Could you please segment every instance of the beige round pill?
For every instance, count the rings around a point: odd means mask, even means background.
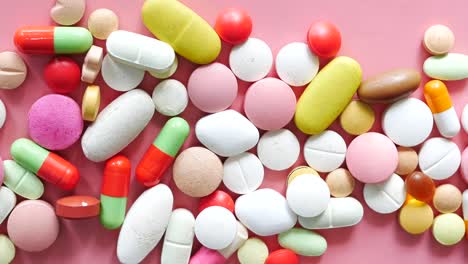
[[[434,206],[439,212],[444,213],[450,213],[456,211],[460,206],[462,202],[462,195],[459,189],[455,186],[451,184],[444,184],[437,187],[434,194],[433,201]]]
[[[440,55],[448,53],[454,45],[455,38],[453,32],[447,27],[443,25],[434,25],[430,27],[425,31],[423,42],[423,45],[427,51],[429,53],[433,55]]]
[[[399,159],[397,168],[395,172],[397,174],[401,176],[410,174],[415,171],[418,165],[418,155],[416,151],[412,148],[408,147],[399,147],[397,148],[398,152],[398,157]]]
[[[88,86],[83,96],[82,105],[82,116],[83,120],[90,121],[95,121],[96,118],[99,111],[101,97],[100,96],[100,87],[96,85],[92,85]]]
[[[14,89],[20,86],[24,81],[27,75],[27,68],[23,60],[17,53],[13,52],[6,51],[0,53],[0,89]]]
[[[340,168],[329,173],[326,178],[326,182],[330,190],[331,195],[338,198],[343,197],[349,196],[353,191],[355,186],[355,182],[354,178],[348,170]]]
[[[95,38],[103,40],[107,39],[110,34],[114,31],[118,30],[119,22],[117,15],[112,11],[108,9],[97,9],[91,13],[88,19],[88,28],[91,33]]]
[[[80,21],[84,14],[86,6],[86,0],[57,0],[55,6],[51,9],[50,14],[52,20],[58,24],[67,26],[75,24]]]
[[[373,109],[367,104],[361,101],[355,100],[357,101],[351,101],[342,113],[340,117],[340,123],[343,129],[348,133],[352,135],[360,135],[365,133],[369,131],[372,127],[374,123],[375,119],[375,115]]]
[[[214,153],[207,149],[202,147],[192,147],[181,152],[174,162],[173,169],[173,178],[176,185],[182,192],[192,197],[203,197],[208,195],[215,191],[221,183],[223,175],[223,165],[221,161]]]

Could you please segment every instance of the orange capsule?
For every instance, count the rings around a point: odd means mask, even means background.
[[[421,172],[417,171],[411,174],[406,178],[405,182],[407,193],[417,200],[426,202],[427,203],[431,201],[434,195],[435,191],[435,185],[432,179],[428,176]]]

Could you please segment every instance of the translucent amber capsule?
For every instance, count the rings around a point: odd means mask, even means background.
[[[418,171],[414,172],[406,178],[405,182],[407,193],[416,199],[420,201],[429,202],[431,201],[434,195],[435,191],[435,185],[432,179],[428,176],[421,172]]]

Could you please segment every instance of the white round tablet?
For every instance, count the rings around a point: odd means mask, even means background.
[[[415,146],[423,142],[428,137],[432,130],[433,126],[433,118],[430,108],[423,102],[415,98],[405,98],[394,103],[389,107],[385,111],[382,118],[382,127],[384,132],[395,144],[406,147],[410,147]]]
[[[6,108],[2,100],[0,98],[0,128],[2,128],[6,120],[7,112],[6,113]]]
[[[280,171],[287,169],[293,165],[297,160],[299,156],[300,152],[300,147],[299,142],[295,135],[290,131],[286,129],[280,129],[266,132],[260,139],[257,146],[257,153],[260,160],[264,166],[272,170]]]
[[[468,133],[468,104],[466,105],[465,106],[463,110],[461,119],[463,127],[465,132]]]
[[[277,73],[281,80],[292,86],[302,86],[307,84],[314,78],[318,71],[319,67],[319,60],[317,56],[313,54],[307,44],[298,42],[293,42],[281,48],[277,55],[275,64]]]
[[[291,183],[289,183],[286,193],[286,197],[289,207],[298,215],[304,217],[314,217],[320,214],[326,210],[330,200],[330,191],[328,186],[322,178],[318,176],[310,174],[303,174],[293,179]]]
[[[437,138],[432,138],[426,141],[421,148],[418,156],[419,158],[419,166],[423,173],[436,180],[443,180],[448,178],[452,176],[458,169],[460,165],[461,161],[461,155],[460,150],[456,144],[450,140],[439,137],[435,137]]]
[[[347,147],[345,142],[343,138],[337,133],[330,130],[326,130],[318,135],[310,136],[304,146],[304,156],[306,161],[309,166],[316,170],[320,172],[330,172],[340,167],[343,162],[345,158]]]
[[[182,83],[177,80],[173,79],[169,79],[161,82],[155,87],[152,94],[152,98],[155,105],[157,111],[163,115],[168,116],[175,116],[183,112],[187,106],[188,102],[188,94],[186,88]]]
[[[239,79],[248,82],[255,82],[265,77],[270,72],[273,62],[273,58],[271,50],[265,42],[256,38],[249,38],[247,41],[239,45],[233,47],[230,53],[229,60],[229,64],[232,71]]]
[[[224,165],[224,169],[223,182],[226,187],[231,191],[238,194],[244,194],[252,192],[256,190],[262,184],[264,176],[264,169],[262,163],[253,153],[245,152],[238,155],[229,158],[225,160]]]
[[[369,183],[365,184],[363,189],[364,199],[368,206],[373,210],[378,213],[382,214],[386,214],[394,212],[398,210],[404,204],[406,197],[406,193],[405,184],[402,178],[398,174],[393,174],[392,176],[383,182],[379,183]]]
[[[143,80],[145,72],[144,70],[135,68],[125,64],[118,62],[113,59],[107,54],[104,58],[102,64],[101,73],[104,80],[107,85],[111,88],[115,90],[125,92],[133,89],[137,87]]]
[[[211,206],[200,212],[196,219],[194,228],[195,234],[200,243],[207,248],[216,250],[226,248],[235,238],[237,231],[238,224],[234,216],[230,211],[223,207],[217,206]]]

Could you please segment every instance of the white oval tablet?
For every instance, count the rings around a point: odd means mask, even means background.
[[[82,137],[81,143],[84,154],[90,161],[99,162],[108,159],[122,150],[136,138],[147,125],[151,119],[154,113],[154,104],[150,96],[143,90],[137,89],[123,94],[117,98],[100,112],[95,122],[90,125],[84,133]]]
[[[266,132],[260,139],[258,143],[257,149],[257,153],[259,158],[264,166],[272,170],[280,171],[287,169],[293,165],[297,160],[299,156],[300,152],[300,147],[299,142],[295,135],[289,130],[285,129],[280,129]]]
[[[161,256],[161,264],[167,264],[188,263],[190,259],[194,235],[194,229],[195,219],[192,213],[186,209],[180,208],[173,211],[170,218],[165,235]]]
[[[107,54],[104,58],[102,63],[101,72],[103,78],[106,84],[111,88],[115,90],[124,92],[131,90],[135,88],[143,81],[144,77],[145,71],[119,62],[113,59]]]
[[[195,221],[195,234],[199,242],[204,246],[208,248],[217,250],[225,248],[231,244],[234,241],[237,231],[238,224],[233,214],[225,208],[220,206],[211,206],[200,212]]]
[[[245,152],[238,155],[229,158],[225,160],[224,165],[224,169],[223,182],[226,187],[231,191],[238,194],[244,194],[252,192],[256,190],[262,184],[264,176],[264,169],[262,163],[253,153]]]
[[[246,117],[234,110],[226,110],[214,114],[208,115],[202,118],[196,123],[195,132],[197,139],[207,148],[220,156],[227,157],[234,156],[244,152],[250,149],[256,145],[259,139],[259,131]]]
[[[2,128],[5,123],[7,115],[6,108],[2,100],[0,98],[0,128]]]
[[[443,180],[448,178],[452,176],[458,169],[460,165],[461,161],[461,155],[460,151],[458,147],[455,143],[450,140],[439,137],[435,137],[437,138],[432,138],[426,141],[421,148],[418,156],[419,158],[419,166],[421,171],[433,179],[438,180]]]
[[[173,194],[167,185],[159,184],[142,193],[133,204],[130,208],[126,216],[123,224],[121,228],[117,244],[117,254],[118,258],[121,263],[139,263],[155,248],[166,230],[172,212],[173,204]]]
[[[466,105],[465,106],[463,110],[461,119],[464,131],[468,134],[468,104]]]
[[[293,228],[297,221],[297,216],[289,207],[285,197],[276,191],[271,189],[260,189],[251,193],[240,196],[235,203],[235,213],[237,217],[249,230],[258,235],[263,236],[268,236],[278,234]]]
[[[297,215],[305,217],[313,217],[321,214],[327,209],[330,199],[330,191],[328,185],[321,177],[310,174],[304,174],[294,178],[288,185],[286,193],[286,198],[289,206]]]
[[[173,79],[169,79],[160,82],[154,89],[152,94],[152,98],[155,105],[157,111],[163,115],[168,116],[174,116],[178,115],[184,111],[188,104],[188,94],[186,88],[182,83],[177,80]]]
[[[364,199],[368,206],[373,210],[378,213],[382,214],[386,214],[394,212],[398,210],[402,206],[405,201],[406,197],[406,193],[405,184],[403,180],[400,176],[396,174],[392,174],[392,176],[388,179],[383,182],[373,184],[369,183],[365,184],[363,189]]]
[[[385,111],[382,118],[382,127],[384,132],[395,144],[406,147],[416,146],[426,140],[433,128],[433,118],[432,113],[428,106],[423,102],[415,98],[405,98],[394,103],[389,107]]]
[[[238,221],[237,222],[237,232],[233,242],[227,247],[217,251],[226,258],[224,259],[229,259],[244,243],[248,238],[248,232],[246,228]]]
[[[316,170],[320,172],[330,172],[340,167],[342,164],[345,158],[347,148],[344,139],[337,133],[330,130],[326,130],[318,135],[310,136],[304,146],[304,156],[306,161],[309,166]]]
[[[8,188],[4,186],[0,186],[0,224],[4,223],[3,222],[8,216],[15,206],[16,204],[16,196],[13,191],[12,191]]]
[[[338,228],[352,226],[358,224],[362,220],[364,212],[362,204],[359,201],[352,197],[344,197],[342,198],[331,198],[328,205],[327,209],[321,214],[315,217],[299,217],[299,222],[301,226],[307,229],[325,229]]]
[[[270,47],[262,40],[255,38],[249,38],[248,40],[241,44],[234,46],[230,52],[229,63],[232,72],[240,79],[247,82],[255,82],[265,77],[271,70],[273,59],[272,53]]]
[[[292,86],[302,86],[307,84],[314,78],[318,71],[319,67],[319,60],[317,56],[313,54],[307,44],[298,42],[292,42],[281,48],[277,55],[275,64],[277,73],[281,80]]]

